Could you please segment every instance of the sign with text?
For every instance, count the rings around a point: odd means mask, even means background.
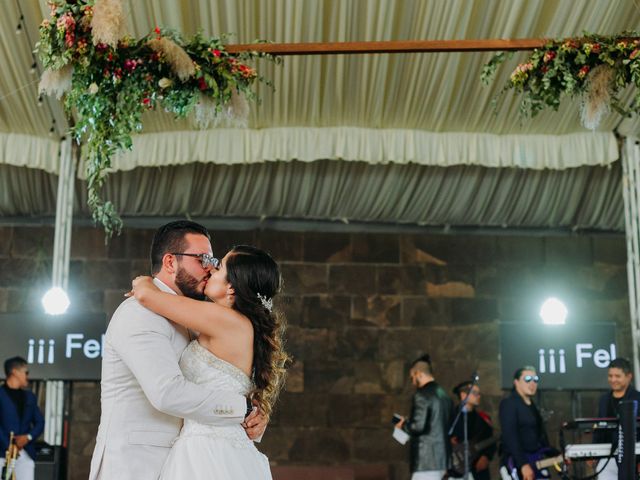
[[[106,324],[105,314],[68,314],[53,316],[44,314],[14,313],[16,314],[0,314],[0,357],[2,361],[12,356],[21,356],[29,362],[30,379],[73,380],[99,380],[101,376],[101,364]]]
[[[607,369],[610,362],[616,357],[615,324],[595,324],[581,325],[580,329],[573,325],[553,325],[518,323],[500,323],[501,365],[501,387],[507,389],[513,387],[513,374],[517,368],[527,365],[534,366],[540,377],[539,389],[609,389],[607,382]]]

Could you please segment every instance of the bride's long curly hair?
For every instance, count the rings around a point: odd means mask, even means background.
[[[269,254],[253,246],[240,245],[232,248],[226,262],[227,280],[235,290],[235,298],[233,308],[251,320],[254,330],[253,380],[255,387],[252,395],[265,415],[269,416],[284,382],[286,371],[290,358],[283,348],[283,339],[285,324],[283,316],[272,308],[271,312],[265,303],[272,301],[281,289],[282,280],[278,265]]]

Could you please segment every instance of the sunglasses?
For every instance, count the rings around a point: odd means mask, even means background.
[[[527,383],[533,382],[538,383],[539,381],[539,376],[535,375],[525,375],[523,378],[523,380]]]
[[[172,255],[181,256],[187,256],[197,258],[199,258],[202,266],[204,269],[211,267],[217,269],[219,268],[221,263],[219,259],[207,253],[201,253],[197,254],[193,253],[171,253]]]

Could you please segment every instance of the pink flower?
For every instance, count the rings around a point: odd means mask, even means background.
[[[124,62],[124,68],[129,71],[134,71],[137,66],[137,64],[136,60],[128,59],[127,58]]]
[[[640,53],[640,49],[636,49],[632,51],[630,55],[630,59],[635,59]]]
[[[556,53],[553,51],[546,51],[543,57],[543,61],[546,63],[550,62],[551,61],[556,57]]]

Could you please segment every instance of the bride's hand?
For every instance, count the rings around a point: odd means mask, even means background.
[[[139,276],[132,280],[132,287],[131,291],[124,295],[128,297],[135,296],[139,300],[141,295],[146,291],[154,290],[158,290],[158,289],[153,282],[153,278],[149,276]]]
[[[247,436],[252,440],[258,439],[263,435],[269,421],[268,417],[264,415],[256,405],[254,400],[254,408],[252,412],[247,416],[242,424],[245,429]]]

